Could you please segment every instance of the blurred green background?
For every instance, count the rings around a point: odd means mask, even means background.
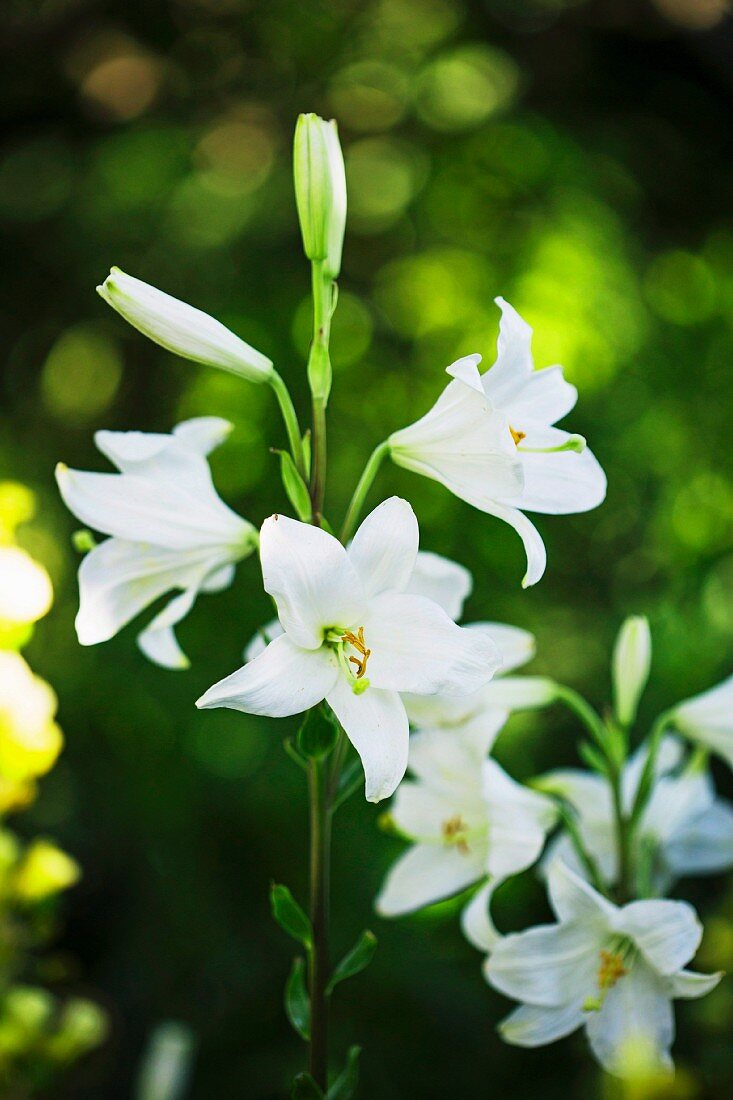
[[[385,467],[371,502],[398,491],[416,506],[425,546],[469,564],[477,581],[467,617],[507,620],[537,633],[535,665],[605,701],[612,636],[626,612],[649,613],[655,637],[654,677],[642,718],[728,674],[733,666],[733,458],[731,451],[733,332],[733,24],[720,0],[310,0],[5,0],[0,17],[3,134],[0,160],[1,290],[0,476],[21,480],[37,491],[42,505],[20,540],[52,573],[58,601],[25,655],[58,692],[67,750],[19,829],[52,834],[84,866],[84,880],[69,896],[62,949],[77,960],[78,989],[102,1000],[112,1015],[112,1039],[54,1097],[128,1098],[141,1051],[154,1024],[169,1017],[191,1024],[199,1039],[191,1097],[282,1097],[302,1055],[280,1007],[291,947],[269,918],[266,889],[274,877],[304,896],[305,799],[300,776],[280,747],[291,727],[221,711],[197,713],[192,703],[208,685],[239,665],[242,647],[269,612],[254,559],[243,564],[231,592],[203,598],[179,632],[193,671],[173,674],[149,666],[134,646],[134,629],[94,650],[76,644],[75,522],[58,500],[51,471],[59,458],[78,468],[105,469],[91,438],[96,427],[166,431],[182,417],[220,413],[237,428],[212,465],[223,497],[255,523],[286,505],[269,447],[283,440],[270,392],[174,359],[128,329],[93,293],[112,263],[210,311],[275,360],[305,410],[304,369],[309,323],[309,275],[300,247],[291,183],[290,144],[296,114],[307,109],[338,118],[346,154],[350,215],[332,347],[335,370],[327,511],[338,519],[370,448],[430,405],[444,385],[444,365],[473,350],[492,363],[499,315],[492,298],[502,293],[534,324],[536,365],[561,362],[582,393],[569,425],[587,436],[609,475],[608,503],[591,515],[538,519],[550,559],[541,585],[522,592],[523,555],[516,535],[425,480]],[[493,1029],[509,1005],[483,985],[476,953],[461,939],[453,907],[390,925],[371,914],[372,898],[400,844],[377,830],[378,811],[357,797],[340,813],[335,853],[334,941],[343,950],[366,923],[381,941],[371,970],[336,994],[334,1051],[364,1043],[364,1097],[586,1097],[619,1094],[598,1075],[580,1036],[532,1053],[503,1046]],[[678,1082],[665,1096],[722,1098],[733,1093],[731,980],[703,1002],[679,1005]],[[573,758],[573,729],[560,714],[512,719],[496,754],[520,778]],[[733,966],[733,892],[713,879],[685,888],[709,922],[700,967]],[[499,921],[518,928],[546,915],[543,894],[529,875],[499,896]]]

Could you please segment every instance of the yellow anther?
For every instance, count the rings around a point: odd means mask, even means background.
[[[446,844],[455,846],[458,851],[463,855],[467,855],[470,850],[465,835],[468,831],[468,827],[460,814],[456,814],[442,823],[441,830]]]
[[[356,678],[359,681],[365,674],[368,660],[371,654],[371,650],[366,647],[364,636],[364,627],[360,626],[356,634],[350,631],[345,632],[341,637],[342,641],[346,642],[354,647],[361,656],[358,657],[352,655],[347,659],[357,667]]]
[[[624,964],[623,955],[601,949],[600,954],[601,963],[598,972],[598,988],[603,993],[614,987],[619,980],[628,973],[628,969]]]
[[[511,434],[513,441],[517,447],[526,437],[526,433],[519,430],[515,430],[513,427],[509,426],[509,430]]]

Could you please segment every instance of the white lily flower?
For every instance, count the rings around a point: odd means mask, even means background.
[[[531,349],[531,329],[505,300],[496,298],[502,313],[496,362],[485,375],[478,372],[481,355],[467,355],[446,369],[453,378],[431,410],[417,422],[392,434],[388,441],[392,458],[399,465],[443,483],[453,493],[475,507],[512,525],[523,540],[528,564],[523,586],[536,584],[545,570],[546,554],[542,539],[523,511],[557,514],[577,513],[596,507],[605,498],[606,482],[604,472],[582,439],[552,426],[572,409],[577,399],[577,389],[565,381],[560,366],[534,371]]]
[[[500,939],[485,963],[485,978],[495,989],[522,1003],[499,1026],[504,1040],[528,1048],[553,1042],[584,1026],[594,1055],[608,1072],[627,1077],[639,1071],[639,1054],[643,1053],[644,1071],[672,1069],[670,1049],[674,1036],[673,999],[701,997],[717,985],[721,974],[704,975],[683,969],[698,948],[703,931],[693,908],[685,902],[659,899],[635,901],[618,908],[556,859],[548,876],[550,902],[559,923],[534,927]]]
[[[109,275],[97,289],[101,297],[137,330],[167,350],[186,359],[232,372],[252,382],[268,382],[273,376],[273,364],[271,360],[246,343],[210,315],[171,296],[156,288],[113,267]]]
[[[706,747],[726,761],[729,767],[733,768],[733,675],[715,687],[680,704],[674,709],[672,717],[676,727],[692,740]]]
[[[375,802],[393,793],[407,766],[408,722],[400,692],[470,694],[489,680],[501,660],[488,633],[459,628],[434,601],[406,592],[417,558],[419,535],[417,521],[408,502],[394,497],[382,503],[362,523],[348,549],[323,530],[283,516],[273,515],[262,525],[260,548],[265,590],[274,598],[283,631],[252,661],[208,690],[196,704],[203,708],[224,706],[250,713],[281,717],[303,712],[326,699],[361,758],[366,778],[366,799]]]
[[[551,800],[515,782],[486,754],[496,732],[488,722],[482,729],[476,726],[447,733],[440,730],[417,731],[410,739],[409,767],[415,778],[401,783],[389,814],[400,831],[414,843],[391,868],[375,905],[382,916],[397,917],[450,896],[476,883],[485,882],[480,901],[486,913],[490,891],[509,876],[526,869],[540,857],[547,832],[556,822],[556,809]]]
[[[681,746],[675,738],[665,738],[660,747],[652,793],[637,826],[635,851],[648,861],[649,884],[659,893],[666,892],[679,877],[717,873],[733,866],[733,808],[723,799],[717,798],[711,778],[706,772],[693,767],[671,775],[681,759]],[[604,882],[610,887],[616,884],[618,876],[618,858],[612,800],[607,781],[596,774],[578,769],[564,769],[549,773],[541,779],[541,789],[561,795],[576,811],[578,828],[585,849],[594,858]],[[622,804],[626,814],[631,810],[645,758],[645,751],[639,750],[625,766],[622,778]],[[564,835],[557,839],[548,858],[549,863],[560,857],[567,866],[582,876],[585,872],[568,837]]]
[[[232,583],[235,563],[256,549],[257,530],[225,505],[215,492],[206,456],[227,437],[232,425],[218,417],[203,417],[180,423],[171,434],[100,431],[94,436],[98,449],[119,469],[119,473],[77,472],[60,463],[55,474],[66,506],[84,523],[110,537],[87,553],[79,569],[80,607],[75,624],[81,645],[92,645],[109,639],[146,607],[170,590],[181,590],[138,636],[139,647],[153,661],[169,668],[186,668],[188,661],[177,642],[173,627],[188,613],[199,591],[216,592]]]

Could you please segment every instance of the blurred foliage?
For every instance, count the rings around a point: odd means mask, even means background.
[[[36,1095],[56,1082],[57,1076],[104,1039],[107,1028],[104,1010],[86,997],[60,997],[43,986],[26,984],[27,979],[57,983],[69,977],[69,966],[63,957],[38,954],[58,933],[56,912],[59,895],[77,882],[81,873],[76,861],[53,842],[42,837],[23,841],[3,823],[0,827],[0,1087],[3,1096],[16,1100]],[[54,766],[64,741],[55,719],[58,700],[48,684],[32,672],[18,650],[31,638],[34,623],[49,611],[54,594],[46,569],[14,543],[17,526],[34,518],[35,506],[33,495],[25,486],[14,482],[0,482],[0,816],[28,807],[37,796],[37,781]]]
[[[288,961],[267,914],[267,882],[286,880],[302,891],[306,807],[300,779],[280,748],[289,726],[220,711],[199,715],[191,705],[204,688],[238,665],[245,642],[270,615],[253,560],[243,565],[232,593],[203,598],[181,630],[193,672],[168,675],[145,664],[129,632],[100,648],[76,646],[73,523],[56,497],[51,471],[57,458],[86,469],[102,468],[91,437],[96,427],[168,430],[182,416],[221,414],[236,428],[212,464],[222,494],[254,522],[285,505],[269,446],[282,440],[276,409],[264,389],[172,359],[125,327],[92,293],[113,263],[216,315],[277,362],[303,406],[309,275],[299,245],[289,161],[293,121],[301,109],[337,115],[346,151],[350,212],[339,308],[335,318],[329,513],[338,517],[371,446],[431,404],[444,384],[443,366],[462,353],[478,351],[493,361],[500,292],[534,324],[536,365],[562,362],[582,393],[572,426],[587,436],[610,476],[608,502],[591,515],[538,519],[549,553],[549,571],[538,588],[521,592],[522,552],[515,534],[423,480],[392,468],[381,474],[373,502],[395,490],[411,498],[426,546],[465,562],[477,577],[468,617],[507,620],[535,631],[540,647],[536,668],[606,698],[606,653],[625,613],[648,613],[655,637],[654,688],[644,705],[649,715],[729,674],[733,661],[733,490],[730,439],[733,273],[730,23],[712,0],[525,0],[208,0],[7,0],[2,9],[5,134],[0,152],[0,221],[6,241],[0,326],[4,349],[0,471],[34,486],[41,508],[20,530],[21,547],[46,565],[60,596],[53,614],[28,645],[30,662],[58,686],[69,746],[24,820],[36,831],[54,831],[86,867],[64,942],[116,1007],[115,1039],[103,1063],[64,1096],[127,1097],[138,1054],[154,1021],[171,1016],[191,1024],[200,1042],[191,1096],[281,1096],[300,1056],[279,1004]],[[579,1037],[533,1053],[503,1047],[493,1029],[506,1007],[481,981],[477,958],[456,930],[451,905],[378,929],[381,955],[357,989],[341,992],[334,1052],[363,1041],[364,1096],[516,1096],[554,1098],[622,1095],[613,1083],[601,1083]],[[733,994],[725,981],[709,999],[680,1007],[679,1074],[667,1097],[725,1096],[733,1090],[729,1043]],[[375,812],[356,799],[343,811],[336,857],[335,950],[366,913],[398,843],[378,833]],[[566,720],[554,715],[515,718],[498,744],[499,759],[521,777],[570,759]],[[711,880],[693,898],[710,922],[700,967],[730,967],[733,957],[733,892]],[[516,928],[545,913],[541,890],[529,875],[499,895],[499,921]]]

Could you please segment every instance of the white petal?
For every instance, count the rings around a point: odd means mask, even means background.
[[[393,434],[389,440],[391,455],[397,464],[438,481],[458,496],[473,503],[475,498],[480,500],[519,493],[523,484],[521,467],[507,422],[503,416],[494,411],[480,387],[476,388],[461,377],[451,381],[430,411],[414,424]]]
[[[114,267],[102,286],[97,287],[100,296],[126,320],[145,335],[166,349],[185,358],[233,372],[251,381],[260,382],[267,380],[273,373],[273,363],[209,315],[121,271]]]
[[[722,971],[711,974],[704,974],[687,970],[681,970],[667,978],[669,994],[673,999],[695,999],[704,996],[717,986],[724,975]]]
[[[261,531],[260,548],[265,590],[275,599],[281,623],[295,644],[313,650],[322,644],[325,631],[333,627],[349,628],[359,616],[364,604],[364,595],[361,583],[342,545],[330,534],[312,525],[293,520],[281,515],[275,515],[264,521]]]
[[[484,974],[493,987],[513,999],[545,1007],[560,1007],[572,1002],[579,1006],[595,987],[600,949],[604,946],[597,930],[580,921],[565,924],[537,926],[502,938],[495,946],[484,967]]]
[[[672,1065],[669,1050],[674,1038],[674,1019],[670,1000],[663,981],[640,959],[636,959],[628,974],[623,977],[608,991],[600,1011],[587,1013],[586,1018],[587,1033],[594,1055],[608,1072],[624,1077],[644,1076],[656,1069],[670,1069]]]
[[[490,684],[466,696],[444,695],[423,696],[406,693],[402,695],[412,727],[421,730],[464,734],[476,742],[481,757],[485,756],[508,719],[508,711],[488,706],[484,699],[484,693],[494,685]]]
[[[227,439],[233,428],[233,424],[225,419],[214,416],[204,416],[190,419],[180,423],[173,429],[173,435],[187,446],[205,457],[218,447]]]
[[[217,560],[210,552],[184,553],[156,548],[150,545],[113,538],[104,541],[85,555],[79,569],[80,607],[75,624],[81,645],[97,644],[112,637],[144,608],[172,589],[187,588],[198,583],[211,569]]]
[[[470,791],[478,801],[483,802],[481,765],[498,731],[488,723],[444,729],[420,729],[410,737],[409,766],[412,772],[433,788],[465,798]]]
[[[254,529],[220,501],[212,487],[205,493],[197,486],[193,492],[185,483],[177,484],[170,480],[157,480],[146,476],[91,473],[73,470],[60,464],[55,473],[64,502],[76,516],[95,530],[128,541],[143,542],[173,550],[188,550],[206,547],[238,548],[245,545]]]
[[[733,768],[733,675],[712,689],[682,703],[675,709],[674,720],[677,727],[690,738],[704,744],[719,755]]]
[[[496,363],[482,378],[485,391],[490,400],[521,428],[527,419],[548,425],[564,417],[576,404],[578,390],[564,380],[561,367],[557,366],[534,372],[531,351],[532,329],[504,299],[497,297],[496,302],[502,310]]]
[[[366,594],[372,596],[389,590],[401,592],[406,588],[412,575],[418,551],[419,535],[417,520],[410,503],[395,496],[385,501],[370,513],[361,524],[348,548],[348,556],[361,580]]]
[[[315,651],[302,649],[295,645],[287,635],[282,635],[271,642],[260,655],[237,671],[212,686],[196,703],[199,708],[227,707],[247,713],[283,717],[303,712],[321,702],[331,690],[338,676],[338,670],[334,655],[324,647]]]
[[[504,504],[525,510],[549,514],[568,514],[584,512],[597,507],[605,498],[607,486],[606,476],[592,452],[587,447],[580,453],[569,451],[534,454],[522,449],[518,451],[522,464],[524,483],[521,492],[499,497]],[[541,432],[532,431],[532,425],[526,424],[528,438],[521,444],[522,448],[532,446],[553,447],[562,445],[569,437],[568,433],[556,428],[543,428]]]
[[[420,551],[417,556],[413,573],[406,590],[410,594],[422,596],[436,603],[456,622],[461,616],[464,602],[472,590],[472,576],[466,568],[459,564],[432,552]]]
[[[165,607],[138,636],[138,645],[147,658],[160,666],[172,669],[184,669],[190,667],[190,662],[181,648],[174,633],[174,628],[188,613],[193,605],[199,590],[198,586],[194,586],[181,593],[168,603]]]
[[[583,1022],[583,1013],[574,1003],[562,1007],[552,1008],[529,1005],[521,1005],[516,1009],[499,1024],[499,1031],[503,1039],[510,1044],[530,1048],[541,1046],[554,1042],[574,1032]]]
[[[616,916],[615,927],[617,931],[630,937],[650,964],[662,975],[669,975],[680,969],[694,956],[702,937],[702,927],[692,906],[685,902],[665,899],[652,899],[632,902],[621,909]]]
[[[243,654],[245,662],[252,660],[265,650],[267,644],[284,633],[282,626],[278,619],[273,619],[259,629],[249,642],[245,649]]]
[[[380,690],[372,686],[357,697],[344,676],[339,676],[335,685],[328,693],[327,700],[361,759],[366,778],[365,795],[367,801],[377,802],[391,795],[403,777],[407,767],[409,728],[404,706],[396,693]]]
[[[456,894],[476,881],[482,875],[481,862],[470,854],[464,854],[455,847],[443,847],[432,844],[417,844],[401,856],[389,872],[375,906],[381,915],[393,917],[410,912]]]
[[[461,916],[461,926],[463,933],[470,943],[479,950],[490,952],[501,937],[495,927],[491,918],[490,908],[493,892],[499,884],[491,879],[481,887],[463,910]]]
[[[565,866],[559,859],[549,866],[547,877],[550,903],[559,921],[582,921],[589,927],[610,927],[617,918],[619,912],[615,906],[604,898],[585,881]]]
[[[538,859],[542,851],[546,835],[557,819],[557,809],[552,800],[525,787],[511,779],[495,761],[488,759],[483,764],[483,786],[489,814],[489,850],[487,870],[493,877],[501,879],[524,870]]]
[[[535,638],[530,632],[508,624],[493,622],[482,622],[468,625],[469,629],[481,628],[488,632],[499,649],[502,659],[501,671],[503,675],[528,662],[534,657],[536,650]]]
[[[205,580],[202,585],[201,590],[207,593],[214,593],[222,591],[228,588],[233,582],[236,570],[236,565],[229,563],[213,571]]]
[[[470,632],[456,625],[438,605],[422,597],[392,593],[379,596],[372,600],[363,624],[366,644],[371,650],[367,673],[370,680],[377,687],[420,694],[468,694],[477,690],[490,680],[501,659],[491,638],[480,632]]]
[[[538,676],[499,676],[483,689],[483,702],[486,707],[509,711],[529,709],[538,709],[552,704],[557,699],[557,686],[554,681]]]
[[[664,857],[671,870],[678,876],[720,873],[733,865],[733,807],[718,799],[715,804],[698,816],[690,819],[678,828],[664,846]]]

